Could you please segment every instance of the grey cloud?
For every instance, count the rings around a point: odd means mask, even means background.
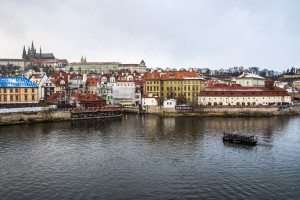
[[[260,1],[212,0],[133,0],[95,1],[91,0],[85,1],[74,0],[34,1],[24,1],[2,0],[0,10],[0,57],[19,57],[21,51],[20,46],[34,40],[37,45],[41,45],[45,51],[54,52],[57,57],[66,58],[72,61],[78,61],[81,55],[85,54],[90,61],[106,61],[137,62],[144,58],[150,67],[165,66],[177,67],[204,66],[216,68],[226,66],[249,66],[268,67],[273,66],[282,71],[286,66],[299,66],[299,15],[298,11],[300,7],[298,1],[279,1],[264,0]]]

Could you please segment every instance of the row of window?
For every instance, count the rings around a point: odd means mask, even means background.
[[[184,91],[189,91],[193,90],[191,91],[197,90],[197,91],[199,90],[199,86],[184,86],[182,89]],[[158,91],[159,89],[159,87],[157,86],[147,86],[147,91]],[[170,86],[172,87],[166,87],[167,90],[171,90],[172,92],[172,90],[176,91],[176,90],[180,91],[181,89],[180,87],[174,87]],[[163,88],[165,87],[161,87],[161,90],[165,89]]]
[[[5,89],[0,89],[0,92],[3,91],[3,93],[8,93],[9,90],[9,93],[14,93],[12,92],[18,93],[19,91],[19,89],[18,88],[12,89],[13,88],[9,89],[3,88]],[[27,93],[28,91],[27,87],[26,89],[25,87],[24,92]],[[32,93],[36,92],[35,91],[35,89],[32,89]]]
[[[268,99],[274,98],[273,99],[281,99],[282,97],[269,97]],[[210,99],[218,99],[215,97],[215,98],[208,98],[210,100]],[[236,97],[236,99],[239,99],[239,97]],[[253,99],[257,99],[254,96]],[[262,99],[265,99],[265,97],[262,97]],[[234,98],[229,98],[229,99],[232,99],[233,100]],[[248,99],[250,99],[250,97],[248,97]],[[224,98],[224,99],[228,99],[228,98]],[[205,100],[205,98],[202,99]],[[245,99],[245,98],[242,98],[242,99]],[[222,100],[222,98],[220,98]],[[259,99],[259,97],[258,98]],[[247,99],[247,98],[246,99]],[[267,99],[267,98],[266,98]]]
[[[223,102],[209,102],[208,101],[207,106],[218,106],[227,105],[232,106],[230,105],[235,106],[235,105],[237,106],[247,106],[245,105],[249,106],[264,105],[269,105],[276,104],[279,102],[270,102],[262,104],[260,103],[261,104],[256,104],[256,102],[236,102],[238,103],[234,104],[234,102],[229,103],[227,102],[223,104]]]
[[[168,84],[181,84],[183,82],[185,84],[196,84],[199,82],[194,80],[192,81],[184,80],[186,81],[166,81],[163,83]],[[159,84],[160,81],[147,81],[147,84]]]
[[[18,102],[20,100],[19,95],[0,95],[0,102],[8,102],[8,96],[9,98],[9,102]],[[28,95],[24,95],[24,101],[28,101]],[[35,101],[35,95],[31,95],[31,100],[34,101]]]
[[[177,97],[181,95],[183,96],[192,97],[192,96],[196,97],[196,94],[194,93],[188,93],[182,92],[184,93],[167,93],[167,96],[170,96]],[[162,96],[164,96],[164,93],[162,93]]]

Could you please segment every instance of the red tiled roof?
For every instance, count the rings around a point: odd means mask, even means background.
[[[37,79],[41,78],[45,75],[39,74],[33,74],[29,77],[30,80],[33,76],[36,80]]]
[[[91,94],[73,93],[69,93],[71,94],[67,94],[67,96],[75,100],[76,101],[87,102],[104,101],[105,101],[104,99],[100,97],[95,94]],[[47,99],[47,101],[51,103],[52,102],[57,102],[60,98],[65,99],[65,93],[52,93]]]
[[[100,83],[100,78],[98,77],[88,77],[87,80],[86,84],[89,86],[98,86],[96,85]]]
[[[210,86],[206,88],[201,92],[200,91],[200,96],[225,96],[223,97],[234,96],[238,97],[241,96],[290,96],[287,92],[287,91],[281,88],[275,87],[271,90],[266,88],[267,87],[243,87],[239,85],[228,86],[224,85],[219,85],[217,86]]]
[[[49,78],[50,77],[54,79],[58,79],[56,78],[63,77],[65,79],[67,79],[69,74],[70,78],[71,79],[78,76],[82,77],[82,74],[71,73],[61,72],[57,72],[59,73],[54,73],[50,74]]]
[[[196,78],[198,77],[198,73],[195,71],[171,71],[161,72],[153,71],[155,72],[150,72],[146,73],[145,78],[145,80],[180,80],[182,79],[191,77],[192,78]]]

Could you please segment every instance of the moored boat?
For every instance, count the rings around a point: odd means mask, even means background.
[[[96,109],[91,108],[85,109],[74,109],[70,110],[71,114],[71,118],[72,120],[87,119],[91,119],[108,118],[112,118],[121,117],[122,115],[122,110],[120,107],[116,106],[105,106],[101,108],[94,108]]]
[[[236,133],[224,133],[223,136],[223,141],[226,142],[238,143],[250,145],[257,145],[258,140],[256,136],[252,135],[248,135]]]

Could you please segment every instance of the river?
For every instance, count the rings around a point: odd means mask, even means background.
[[[300,195],[300,117],[295,116],[283,117],[255,118],[187,118],[183,117],[163,118],[154,115],[140,116],[127,114],[120,119],[48,123],[6,126],[0,127],[0,199],[141,199],[299,199]],[[234,131],[258,135],[259,141],[257,146],[252,147],[241,145],[226,144],[222,142],[222,135],[224,131],[232,132]]]

